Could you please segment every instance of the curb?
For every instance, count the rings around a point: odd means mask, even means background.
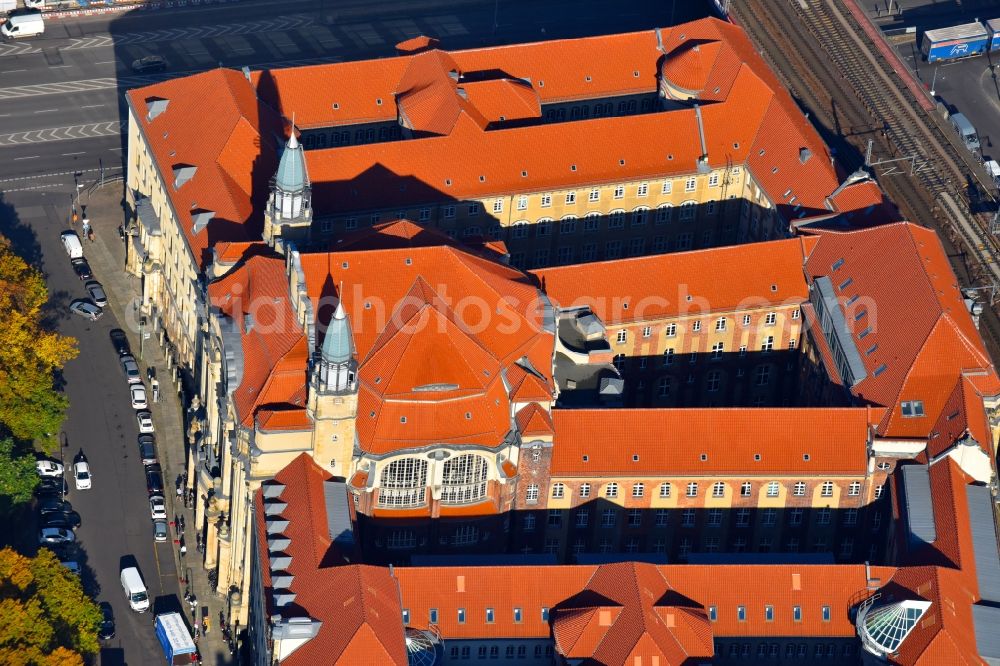
[[[190,6],[197,6],[223,4],[227,4],[241,1],[239,0],[167,0],[163,2],[152,2],[114,5],[96,8],[83,8],[72,10],[60,10],[44,12],[43,17],[47,19],[64,19],[85,16],[101,15],[131,11],[140,11],[182,8]]]

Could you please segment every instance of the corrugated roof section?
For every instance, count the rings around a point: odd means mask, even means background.
[[[985,486],[969,485],[966,489],[977,581],[981,598],[993,602],[1000,602],[1000,552],[998,548],[992,496],[989,489]],[[1000,641],[1000,623],[994,623],[992,634]]]
[[[988,606],[977,604],[972,606],[973,621],[975,632],[977,651],[982,658],[992,665],[1000,664],[1000,607]]]
[[[340,481],[325,481],[323,487],[326,510],[326,514],[330,538],[334,543],[341,547],[351,547],[354,543],[353,529],[348,501],[348,494],[346,484]]]
[[[903,483],[903,493],[906,510],[906,522],[911,545],[928,544],[933,543],[937,538],[934,519],[934,512],[931,497],[929,470],[927,466],[914,464],[902,467],[901,472]]]

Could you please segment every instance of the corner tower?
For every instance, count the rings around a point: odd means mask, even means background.
[[[314,356],[311,371],[308,407],[315,424],[313,448],[315,460],[332,474],[346,478],[350,473],[355,440],[355,425],[358,401],[357,363],[351,327],[341,301],[330,321],[319,353]]]
[[[293,123],[290,137],[281,156],[276,174],[271,180],[269,200],[265,210],[264,239],[273,248],[280,239],[301,242],[308,239],[310,225],[312,221],[311,190],[303,149],[298,141]]]

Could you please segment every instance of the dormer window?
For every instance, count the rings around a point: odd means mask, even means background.
[[[905,401],[901,403],[901,410],[903,418],[908,418],[921,417],[925,416],[923,401]]]

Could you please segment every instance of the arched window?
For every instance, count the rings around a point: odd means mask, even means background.
[[[649,211],[648,207],[638,207],[632,211],[632,217],[631,226],[643,226],[646,224],[648,212]]]
[[[383,468],[378,499],[379,506],[393,506],[402,507],[423,505],[426,499],[427,461],[422,459],[412,458],[405,458],[391,462]]]
[[[446,461],[443,466],[443,473],[441,502],[445,504],[464,504],[479,501],[486,497],[488,464],[483,457],[472,454],[462,454]]]

